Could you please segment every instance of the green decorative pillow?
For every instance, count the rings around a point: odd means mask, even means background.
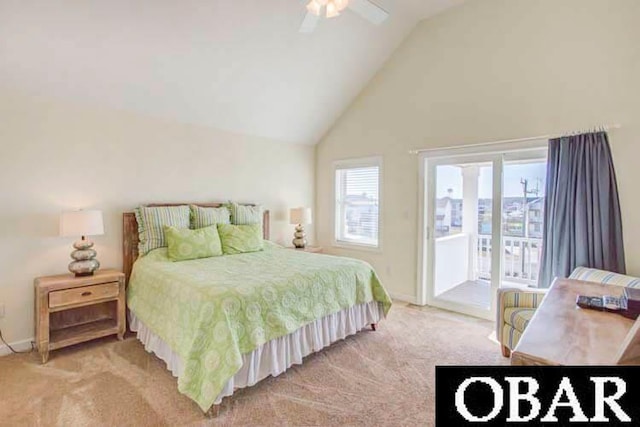
[[[228,255],[259,251],[263,250],[262,224],[257,224],[241,225],[217,224],[218,231],[222,245],[223,253]]]
[[[206,207],[202,207],[194,205],[190,205],[191,219],[191,229],[198,229],[214,225],[221,223],[226,224],[230,224],[230,210],[225,206],[216,208]]]
[[[263,220],[263,210],[262,206],[258,205],[256,206],[242,205],[232,202],[228,205],[231,213],[231,223],[235,225],[262,224]]]
[[[189,207],[186,205],[182,206],[150,207],[140,207],[135,210],[135,214],[138,226],[139,240],[139,255],[143,256],[154,249],[167,246],[164,233],[164,226],[171,226],[177,228],[189,228],[190,218]]]
[[[168,246],[168,256],[173,261],[180,261],[218,256],[222,256],[222,246],[217,227],[215,225],[194,230],[183,228],[177,228],[169,226],[164,226],[164,231]]]

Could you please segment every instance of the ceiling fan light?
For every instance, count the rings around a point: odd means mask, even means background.
[[[319,16],[320,16],[322,7],[322,5],[318,3],[318,0],[311,0],[307,6],[307,8],[308,12],[314,15]]]
[[[333,1],[329,1],[327,4],[326,9],[326,16],[327,18],[331,18],[339,16],[339,11],[336,5]]]
[[[334,0],[333,2],[338,10],[340,12],[344,10],[348,5],[348,0]]]

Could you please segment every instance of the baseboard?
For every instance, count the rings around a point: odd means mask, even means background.
[[[417,299],[415,296],[411,295],[402,294],[390,292],[389,295],[391,296],[392,300],[394,300],[411,303],[412,304],[417,304]]]
[[[19,351],[28,351],[32,349],[32,344],[33,338],[28,339],[15,342],[9,343],[14,350]],[[5,356],[12,354],[11,350],[5,345],[1,343],[0,348],[0,357]]]

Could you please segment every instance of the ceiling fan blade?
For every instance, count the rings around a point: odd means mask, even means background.
[[[382,23],[389,17],[389,13],[371,1],[367,0],[349,0],[348,6],[351,10],[355,12],[370,22],[378,25]]]
[[[307,12],[301,25],[299,31],[301,33],[312,33],[315,29],[321,17],[313,14],[314,13]]]

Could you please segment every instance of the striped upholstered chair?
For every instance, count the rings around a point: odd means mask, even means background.
[[[509,357],[512,349],[516,346],[530,320],[546,294],[546,289],[531,289],[503,288],[498,291],[498,306],[496,334],[501,346],[503,356]],[[596,269],[577,267],[568,278],[579,280],[629,287],[640,287],[640,279],[638,278]]]

